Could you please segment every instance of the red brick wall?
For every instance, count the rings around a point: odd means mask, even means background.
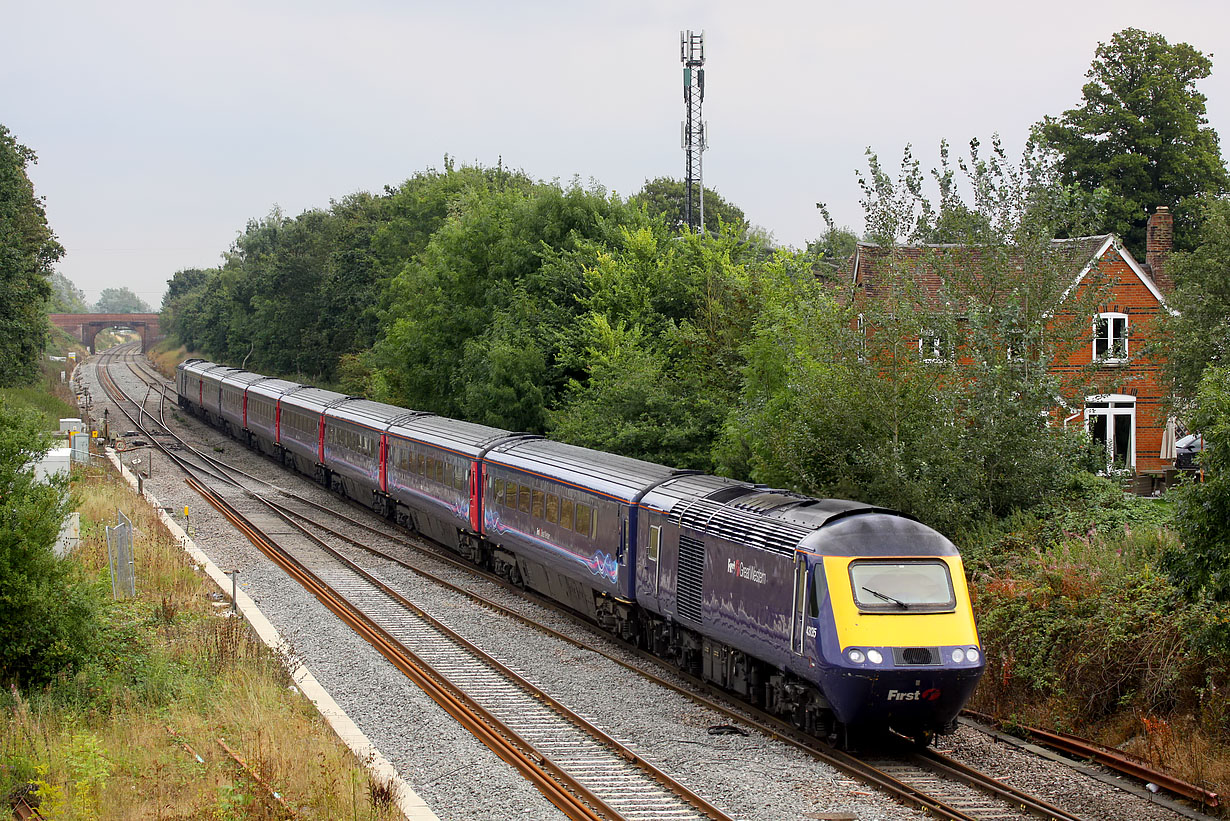
[[[1137,471],[1158,470],[1173,466],[1173,461],[1160,459],[1161,442],[1167,420],[1162,404],[1166,392],[1162,384],[1159,363],[1145,355],[1144,348],[1151,338],[1157,317],[1164,308],[1115,248],[1110,248],[1096,271],[1091,273],[1078,289],[1075,299],[1088,295],[1088,288],[1105,289],[1093,312],[1116,312],[1128,315],[1128,360],[1126,364],[1101,366],[1096,369],[1097,382],[1105,385],[1106,392],[1136,396],[1135,466]],[[1089,342],[1074,352],[1067,362],[1055,369],[1062,374],[1069,374],[1091,365],[1093,358],[1093,316],[1090,316]],[[1084,396],[1066,396],[1070,407],[1083,410]]]

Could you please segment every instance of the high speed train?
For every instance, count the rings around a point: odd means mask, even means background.
[[[729,479],[687,471],[346,395],[191,358],[177,368],[179,406],[256,450],[516,584],[549,597],[613,633],[816,735],[880,733],[889,728],[925,743],[936,733],[951,732],[985,667],[959,551],[938,532],[899,512],[844,500],[818,499]]]

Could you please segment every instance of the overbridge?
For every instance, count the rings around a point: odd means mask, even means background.
[[[49,314],[49,319],[52,324],[75,336],[93,353],[95,338],[100,331],[109,328],[131,330],[140,334],[143,353],[150,344],[160,339],[159,314],[155,313],[114,314],[96,313],[79,313],[77,314]]]

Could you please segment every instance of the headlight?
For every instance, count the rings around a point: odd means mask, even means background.
[[[980,655],[979,651],[975,648],[970,648],[966,654],[967,660],[971,663],[976,663],[980,660]]]
[[[857,664],[863,663],[865,659],[864,653],[857,649],[852,649],[847,652],[847,656],[850,661]]]
[[[868,660],[875,664],[880,665],[883,661],[883,655],[877,650],[871,649],[867,651],[867,656]]]
[[[960,648],[954,648],[951,653],[951,658],[954,663],[962,663],[965,661],[966,655],[964,650]]]

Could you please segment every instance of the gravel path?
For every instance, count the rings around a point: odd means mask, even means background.
[[[790,747],[760,735],[709,735],[709,727],[730,721],[630,672],[607,659],[532,630],[436,586],[401,568],[384,571],[387,583],[534,682],[547,685],[557,698],[736,818],[759,821],[850,816],[865,821],[926,818]],[[305,664],[432,809],[443,819],[562,819],[562,814],[522,779],[257,550],[183,483],[183,476],[159,454],[146,487],[181,518],[184,505],[190,506],[192,534],[198,546],[224,571],[239,569],[239,583],[287,640],[293,658]],[[1157,806],[963,727],[955,737],[941,739],[938,748],[1091,819],[1117,821],[1180,818]],[[317,501],[337,507],[337,498],[175,409],[168,402],[168,423],[190,443],[250,473]],[[479,589],[509,607],[532,614],[566,634],[582,636],[571,622],[484,581],[436,562],[448,580]],[[93,394],[95,417],[101,416],[104,395],[91,360],[77,368],[77,377]],[[115,376],[128,391],[138,383],[125,369]],[[386,540],[364,533],[363,538],[384,548]],[[113,430],[122,416],[112,409]],[[364,512],[353,508],[347,514],[360,519]]]

